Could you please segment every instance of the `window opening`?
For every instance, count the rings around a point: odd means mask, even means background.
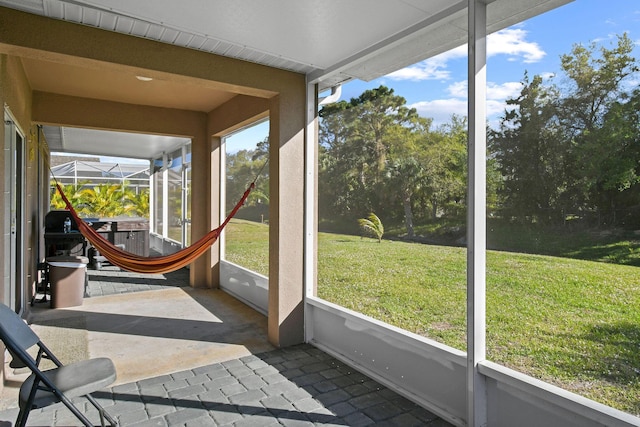
[[[265,276],[268,276],[269,250],[269,183],[268,168],[263,168],[268,156],[268,122],[263,122],[244,129],[225,138],[225,163],[224,167],[225,185],[225,216],[229,212],[260,171],[262,171],[256,183],[256,187],[251,193],[247,202],[225,229],[224,238],[223,258]]]

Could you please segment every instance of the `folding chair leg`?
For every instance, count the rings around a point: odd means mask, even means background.
[[[112,427],[118,426],[118,422],[114,420],[108,412],[96,401],[94,397],[89,394],[85,396],[89,401],[98,411],[100,415],[101,421],[102,426],[105,427],[104,419],[106,419]]]
[[[102,426],[105,427],[105,418],[111,427],[117,427],[119,424],[91,395],[85,395],[88,401],[98,410]],[[85,415],[64,395],[58,395],[62,403],[87,427],[94,427],[93,423],[87,419]],[[16,420],[15,427],[25,427],[31,409],[31,404],[28,404],[21,408]]]
[[[25,427],[30,412],[33,406],[33,404],[38,387],[39,381],[34,381],[28,397],[27,401],[20,409],[16,422],[16,427]]]
[[[87,427],[92,427],[95,425],[88,420],[84,414],[64,395],[59,395],[60,399],[65,406]]]
[[[24,427],[26,424],[27,419],[30,411],[29,409],[25,407],[26,408],[21,408],[17,417],[15,424],[16,427]]]

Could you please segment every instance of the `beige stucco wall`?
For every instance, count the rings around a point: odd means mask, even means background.
[[[24,176],[23,213],[24,235],[22,241],[23,249],[22,256],[24,260],[24,274],[16,279],[25,289],[24,299],[15,306],[25,312],[29,310],[30,290],[34,288],[37,278],[37,265],[40,255],[40,238],[39,227],[43,218],[40,208],[38,163],[40,158],[38,154],[41,150],[38,144],[38,132],[36,126],[32,124],[31,117],[32,98],[31,89],[19,59],[8,55],[0,54],[0,104],[10,111],[17,127],[24,137],[23,151],[24,157]],[[3,261],[0,265],[0,275],[3,279],[0,285],[0,298],[3,304],[11,305],[11,301],[5,299],[10,271],[9,258],[8,254],[11,249],[10,228],[9,175],[5,165],[7,151],[3,148],[0,152],[0,167],[3,178],[0,182],[0,206],[2,210],[2,233],[1,242]],[[0,133],[0,146],[5,148],[5,131]],[[0,356],[0,362],[4,365],[4,351]]]
[[[19,68],[15,68],[12,61],[3,60],[3,84],[0,97],[12,99],[19,113],[34,123],[117,130],[192,137],[192,192],[197,203],[192,205],[192,239],[196,240],[218,224],[220,137],[258,118],[270,117],[270,171],[271,183],[269,340],[276,345],[289,345],[303,341],[302,304],[303,287],[302,283],[304,146],[306,83],[303,75],[143,39],[0,8],[0,54],[61,63],[82,67],[134,72],[169,81],[186,82],[205,88],[228,91],[236,96],[225,104],[209,112],[181,110],[146,106],[143,100],[138,104],[112,102],[58,94],[51,90],[35,90],[31,99],[27,90],[18,96],[5,89],[15,84],[10,79],[20,78]],[[214,247],[206,256],[192,265],[191,286],[210,287],[217,286],[218,247]]]
[[[32,106],[31,89],[19,58],[2,55],[0,98],[15,120],[17,126],[24,137],[23,151],[24,159],[24,175],[23,214],[24,236],[23,243],[24,272],[23,277],[16,279],[22,282],[27,290],[25,299],[19,305],[23,309],[28,310],[29,290],[34,288],[37,277],[37,265],[39,254],[39,233],[38,228],[41,221],[38,199],[38,145],[37,130],[31,119],[31,110]],[[8,190],[5,169],[4,149],[1,164],[4,179],[2,183],[3,229],[3,253],[6,254],[10,247],[10,242],[8,216]],[[6,263],[2,263],[3,288],[1,295],[5,295],[4,287],[9,274]],[[2,146],[5,146],[5,135],[2,131]],[[9,258],[5,255],[3,259]]]
[[[4,88],[6,88],[4,100],[5,104],[9,106],[13,115],[25,130],[30,125],[31,103],[31,89],[19,58],[11,56],[5,56],[5,72],[2,77],[5,82]]]

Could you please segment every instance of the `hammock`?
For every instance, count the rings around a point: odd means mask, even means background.
[[[110,263],[128,271],[139,273],[166,273],[177,270],[189,264],[207,251],[212,244],[216,242],[221,232],[242,206],[255,186],[255,181],[250,184],[242,197],[231,212],[220,226],[210,231],[195,243],[175,253],[169,255],[156,257],[143,257],[123,250],[115,246],[78,216],[70,202],[65,195],[59,183],[56,183],[57,188],[71,215],[74,219],[81,233]]]

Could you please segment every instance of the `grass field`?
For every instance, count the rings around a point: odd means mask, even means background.
[[[635,415],[640,414],[640,270],[634,266],[510,252],[489,251],[487,255],[487,343],[488,359],[494,361]],[[381,244],[372,239],[343,235],[320,233],[318,245],[318,297],[463,350],[465,345],[466,249],[418,244],[384,240]],[[234,220],[227,232],[227,259],[264,274],[268,273],[268,256],[267,225]]]

